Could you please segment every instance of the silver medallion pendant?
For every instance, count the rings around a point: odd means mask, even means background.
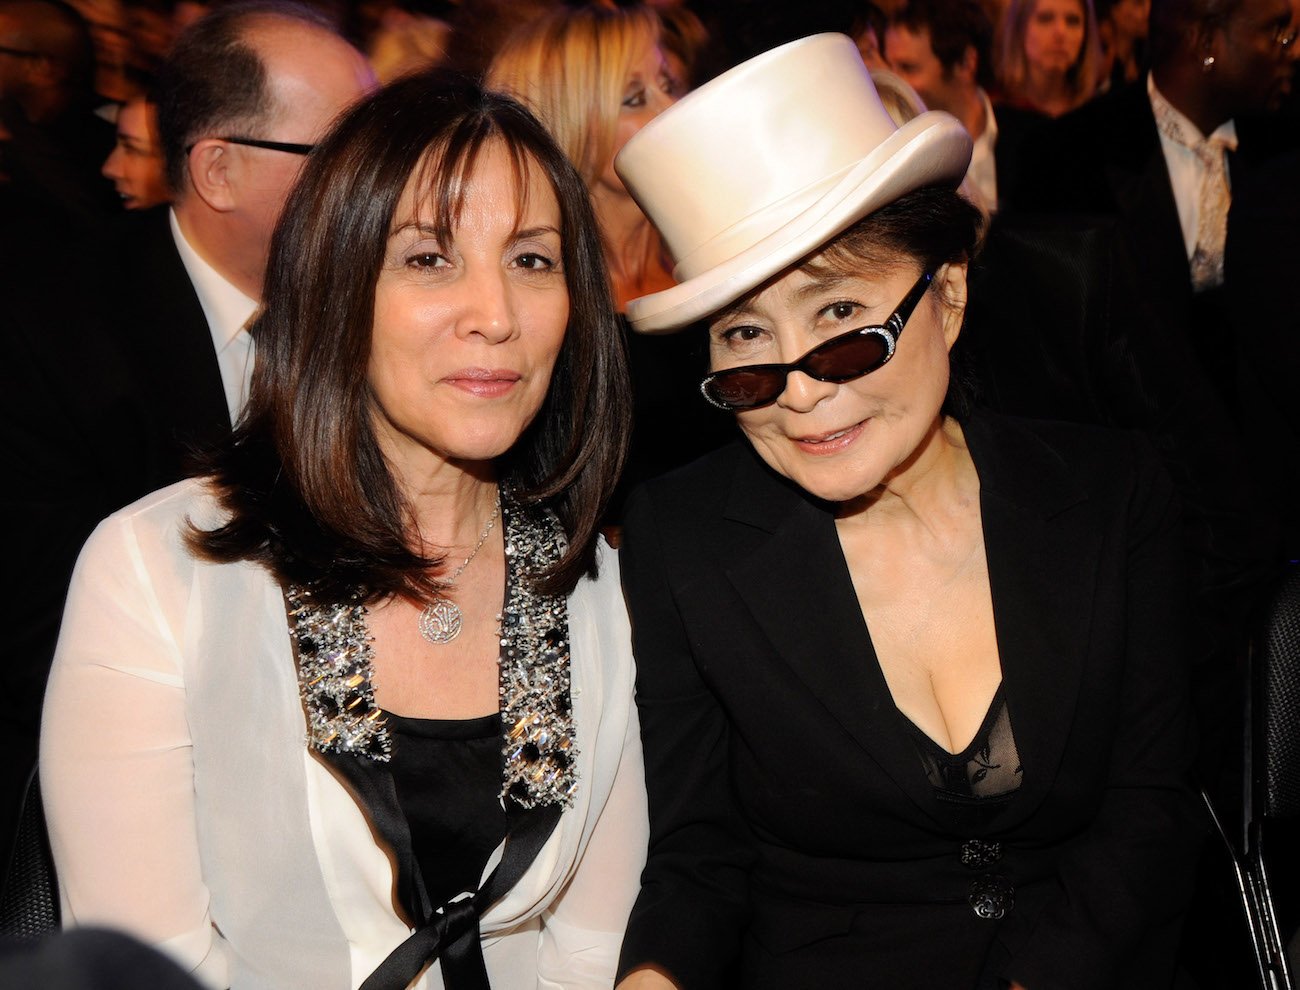
[[[462,612],[455,603],[445,598],[437,597],[428,603],[422,611],[418,623],[421,636],[429,643],[442,646],[452,641],[460,634],[462,626]]]

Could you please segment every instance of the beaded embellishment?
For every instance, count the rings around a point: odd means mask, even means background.
[[[510,504],[505,515],[505,548],[508,575],[501,627],[500,707],[505,736],[502,798],[508,796],[525,809],[548,804],[570,805],[577,785],[575,735],[571,702],[569,634],[566,597],[540,594],[529,586],[527,578],[560,558],[568,542],[557,519],[550,513],[517,511]]]
[[[355,592],[348,604],[332,605],[317,603],[308,588],[291,584],[285,591],[289,615],[297,645],[299,691],[307,717],[309,746],[320,752],[347,752],[382,761],[389,760],[391,741],[374,698],[372,682],[373,653],[361,594]]]
[[[503,502],[507,589],[499,628],[499,690],[503,735],[503,777],[501,793],[526,809],[548,804],[571,805],[577,786],[575,732],[572,714],[567,599],[562,595],[543,595],[532,588],[528,579],[559,559],[568,543],[554,514],[518,507],[506,496]],[[297,646],[299,688],[308,723],[308,745],[320,752],[346,752],[383,762],[390,758],[391,740],[373,691],[373,653],[362,593],[355,593],[346,604],[316,603],[309,588],[290,584],[285,591],[291,627]]]

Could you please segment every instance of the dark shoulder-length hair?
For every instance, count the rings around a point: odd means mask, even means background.
[[[230,446],[213,457],[210,468],[218,498],[231,517],[220,529],[190,533],[191,549],[209,560],[262,562],[281,580],[314,586],[318,595],[337,598],[363,588],[368,601],[397,594],[418,599],[440,591],[436,580],[442,561],[411,551],[412,513],[381,451],[372,427],[373,398],[367,378],[377,282],[398,202],[411,182],[422,193],[444,238],[456,226],[466,179],[489,142],[508,150],[523,200],[531,161],[550,183],[560,207],[562,256],[570,305],[569,323],[546,397],[533,423],[495,468],[515,501],[555,512],[569,540],[566,552],[536,583],[546,593],[569,592],[584,573],[594,573],[599,520],[623,464],[630,415],[625,358],[603,263],[598,230],[581,177],[535,118],[517,102],[452,73],[431,71],[403,79],[375,93],[346,113],[307,161],[273,236],[265,286],[265,308],[253,332],[258,350],[249,403]]]

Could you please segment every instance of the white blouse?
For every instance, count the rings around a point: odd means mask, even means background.
[[[189,481],[159,491],[103,521],[87,543],[74,574],[45,703],[40,773],[66,926],[107,925],[125,930],[165,951],[210,987],[243,990],[356,988],[411,931],[395,912],[395,869],[354,798],[306,743],[307,733],[281,587],[264,568],[251,563],[215,564],[194,558],[183,545],[187,519],[206,529],[222,521],[221,511],[201,481]],[[636,895],[647,842],[645,793],[628,626],[615,555],[602,546],[600,578],[582,581],[568,599],[573,712],[577,732],[578,784],[575,801],[518,885],[481,917],[484,957],[493,989],[610,987],[624,927]],[[413,987],[441,987],[436,963]],[[485,866],[485,877],[500,859],[500,847]]]

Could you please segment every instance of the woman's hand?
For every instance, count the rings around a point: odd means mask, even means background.
[[[615,990],[679,990],[678,985],[659,969],[651,966],[643,966],[633,971],[615,986]]]

